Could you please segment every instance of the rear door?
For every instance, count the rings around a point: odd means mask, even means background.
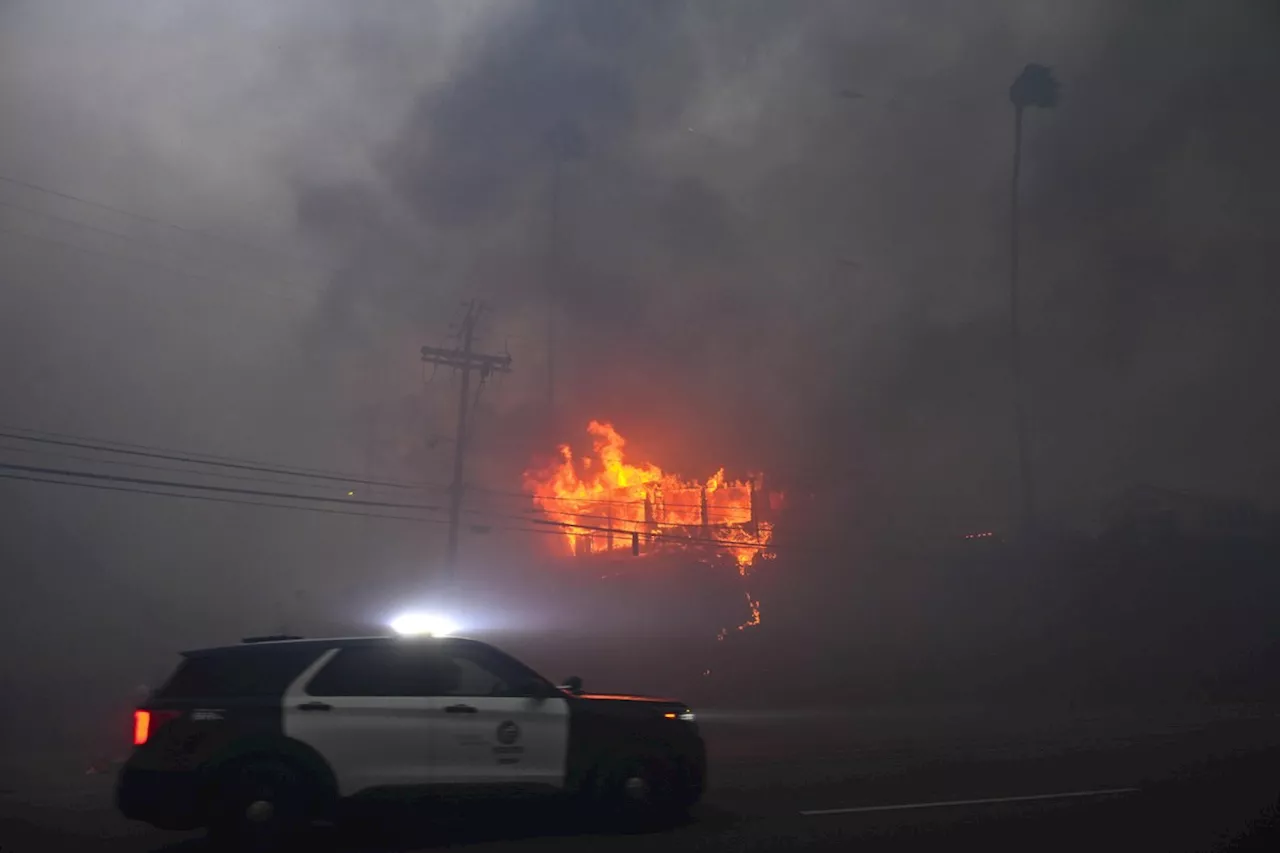
[[[293,681],[313,664],[325,650],[310,644],[278,643],[189,652],[172,676],[148,699],[140,713],[146,713],[145,738],[135,728],[135,745],[140,738],[146,742],[136,749],[130,765],[146,769],[188,770],[217,758],[249,739],[278,737],[282,732],[281,698]]]
[[[434,781],[450,785],[495,785],[563,787],[569,734],[569,707],[562,695],[521,663],[485,645],[465,641],[447,641],[441,644],[431,680],[437,693],[433,698],[433,740],[435,764]],[[550,697],[536,698],[534,683],[539,682]]]
[[[285,733],[314,747],[329,763],[337,779],[340,797],[375,789],[425,785],[433,782],[432,716],[439,706],[428,685],[429,647],[411,644],[370,644],[333,649],[294,682],[284,698]]]

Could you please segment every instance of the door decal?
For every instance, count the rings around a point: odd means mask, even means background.
[[[515,745],[520,736],[520,728],[514,721],[508,720],[498,724],[495,733],[497,744],[492,750],[499,765],[509,765],[518,763],[524,751],[523,746]]]

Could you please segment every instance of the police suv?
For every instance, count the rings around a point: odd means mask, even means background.
[[[116,794],[118,808],[127,817],[169,829],[205,827],[234,846],[280,837],[312,821],[336,819],[346,806],[377,800],[384,795],[463,793],[495,796],[535,792],[566,793],[601,808],[662,814],[682,811],[699,799],[704,785],[706,750],[689,707],[672,700],[582,693],[580,681],[561,689],[490,644],[455,638],[380,637],[335,639],[252,638],[239,645],[186,652],[176,672],[134,715],[134,751],[121,771]]]

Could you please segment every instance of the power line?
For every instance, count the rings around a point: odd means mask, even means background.
[[[222,284],[227,283],[230,279],[192,270],[186,270],[149,259],[116,251],[89,247],[78,244],[14,229],[0,227],[0,232],[67,248],[77,252],[113,258],[163,270],[171,274],[187,278]],[[298,301],[297,297],[277,288],[271,292],[273,296],[291,301]]]
[[[635,533],[651,538],[699,544],[739,547],[772,548],[768,543],[744,543],[730,540],[661,533],[661,527],[688,527],[693,525],[681,525],[668,522],[653,522],[658,529],[653,531],[618,527],[606,527],[580,524],[549,519],[538,519],[492,512],[487,510],[469,509],[464,512],[491,517],[517,519],[533,524],[562,528],[562,533],[572,533],[579,530],[604,532],[625,536]],[[645,522],[615,520],[621,523],[636,525],[645,524]]]
[[[301,254],[278,248],[273,249],[247,241],[206,230],[183,225],[167,220],[151,216],[1,174],[1,182],[114,213],[145,223],[223,244],[249,250],[265,258],[283,259],[295,262],[311,264],[314,260]],[[7,202],[0,202],[11,208],[48,217],[145,245],[154,245],[134,237],[83,223],[77,220]],[[4,232],[66,246],[76,250],[129,259],[148,264],[148,260],[88,248],[19,231],[0,229]],[[269,278],[294,286],[298,290],[312,290],[311,283],[299,281],[287,276],[276,275]],[[221,281],[226,280],[187,271],[170,270],[183,275],[189,275]],[[414,250],[420,261],[423,257],[416,251],[416,244],[406,239],[403,244]],[[284,298],[289,298],[287,294],[277,293]],[[365,230],[372,231],[366,224]]]
[[[345,472],[299,466],[275,466],[239,457],[194,452],[137,443],[123,442],[0,424],[0,437],[49,445],[227,468],[361,485],[424,491],[449,491],[448,485],[421,482],[372,479]],[[474,486],[470,486],[468,491],[529,500],[584,504],[601,504],[617,506],[643,506],[644,500],[613,500],[551,496]],[[701,509],[700,504],[662,502],[660,506],[687,509]],[[708,506],[708,512],[724,514],[738,511],[732,508]],[[579,517],[602,517],[572,513]],[[232,477],[224,473],[213,476]]]
[[[537,512],[549,516],[572,516],[573,518],[612,521],[619,523],[643,523],[637,519],[614,516],[575,512],[570,510],[551,509],[537,507],[525,510],[526,514]],[[708,514],[717,514],[723,516],[749,512],[748,508],[714,507],[707,507]],[[682,508],[701,509],[700,505],[670,504],[659,504],[656,508],[675,506]],[[655,522],[658,523],[675,524],[675,522]],[[632,503],[625,506],[634,506],[639,505]]]
[[[86,488],[107,491],[120,492],[239,505],[374,518],[443,524],[444,520],[422,517],[393,515],[382,513],[373,513],[313,506],[297,506],[206,495],[187,494],[107,484],[45,478],[0,472],[0,478],[5,479]]]
[[[0,479],[80,487],[108,491],[122,492],[241,505],[438,524],[450,524],[448,520],[418,516],[402,516],[323,507],[297,506],[208,495],[196,495],[138,487],[157,486],[173,489],[201,489],[233,494],[343,503],[352,506],[418,509],[438,512],[442,507],[362,501],[343,501],[339,499],[277,493],[168,481],[159,481],[56,469],[49,469],[0,463]],[[482,525],[492,530],[562,536],[566,533],[581,531],[628,533],[617,529],[528,518],[529,523],[558,529],[542,529],[501,525]],[[770,550],[774,547],[766,543],[746,543],[714,538],[700,538],[645,531],[646,539],[725,547]],[[85,478],[107,482],[84,482],[73,479],[55,479],[51,477]],[[6,470],[23,472],[6,474]],[[496,515],[487,517],[511,517]]]
[[[104,257],[162,270],[170,274],[189,279],[210,282],[221,285],[241,280],[246,276],[235,272],[221,272],[217,274],[191,269],[186,269],[151,258],[104,248],[93,247],[11,228],[0,227],[0,234],[6,234],[65,248],[76,252]],[[289,286],[257,291],[256,295],[266,294],[285,301],[305,304],[301,297],[313,295],[323,297],[326,292],[323,282],[308,283],[289,278],[267,276],[259,277],[255,274],[254,283],[278,284]],[[135,238],[44,212],[30,211],[51,218],[68,222],[73,225],[135,242],[143,246],[152,245]],[[19,206],[0,202],[17,210],[30,210]]]
[[[490,494],[500,495],[545,501],[573,503],[591,503],[618,506],[640,506],[644,504],[644,499],[628,500],[622,500],[602,498],[588,498],[553,496],[527,492],[519,492],[481,487],[473,487],[473,490]],[[691,509],[701,509],[701,504],[674,503],[663,501],[661,506]],[[711,507],[711,511],[729,511],[724,508]],[[697,487],[687,487],[679,490],[684,491],[694,491]]]
[[[162,446],[80,435],[76,434],[18,426],[0,423],[0,434],[5,430],[21,433],[25,436],[31,435],[106,445],[111,449],[124,448],[179,454],[195,458],[202,461],[231,462],[260,466],[268,464],[257,460],[229,455],[185,450]],[[295,472],[305,472],[310,474],[357,478],[355,473],[311,466],[289,465],[279,467]],[[436,488],[446,488],[398,480],[396,484],[409,488],[425,487]]]
[[[135,242],[150,246],[152,245],[133,236],[79,221],[73,218],[59,215],[31,207],[15,204],[9,201],[0,200],[0,206],[16,211],[71,225],[86,230],[128,241]]]
[[[0,479],[85,488],[89,489],[228,504],[380,519],[444,525],[450,523],[444,519],[415,516],[409,516],[312,506],[300,506],[244,500],[234,498],[156,490],[126,485],[113,485],[101,483],[49,478],[0,472]],[[504,525],[484,525],[487,529],[542,535],[563,536],[563,532],[556,530],[527,528]]]
[[[220,282],[244,276],[244,271],[219,270],[219,275],[174,267],[151,258],[123,254],[107,250],[67,243],[27,232],[6,229],[6,233],[16,234],[34,239],[55,242],[84,251],[115,256],[154,266],[176,274]],[[0,206],[118,239],[154,250],[159,248],[171,251],[168,247],[159,246],[130,235],[88,224],[75,219],[0,200]],[[287,278],[272,277],[261,280],[266,282],[287,284],[296,289],[316,290],[315,286],[307,285]],[[190,259],[181,257],[166,259],[186,262]]]
[[[186,489],[287,499],[333,503],[360,506],[400,509],[414,509],[438,512],[441,508],[433,505],[361,500],[353,501],[346,498],[253,490],[235,487],[130,477],[118,475],[22,465],[14,463],[0,463],[0,469],[36,474],[83,478],[112,482]]]
[[[300,260],[289,253],[273,250],[247,242],[200,229],[192,228],[111,205],[89,199],[4,175],[0,175],[1,182],[108,211],[153,225],[174,230],[190,235],[250,250],[265,256],[287,257],[293,260]]]
[[[162,448],[116,442],[109,442],[65,434],[44,432],[0,425],[0,437],[51,445],[196,464],[348,483],[416,490],[444,489],[446,487],[422,483],[372,479],[319,469],[280,467],[229,457],[201,454],[193,454]],[[10,432],[6,430],[21,430],[21,432]],[[22,432],[33,433],[25,436]]]
[[[628,535],[632,533],[637,533],[648,538],[682,542],[692,544],[716,545],[726,547],[754,548],[764,550],[772,550],[773,546],[768,543],[739,542],[715,538],[701,538],[689,536],[675,536],[659,532],[637,531],[620,531],[619,529],[539,519],[530,519],[531,523],[565,528],[565,532],[571,533],[580,530],[602,532],[622,533]]]
[[[199,471],[188,468],[169,466],[67,453],[54,450],[45,450],[38,448],[0,445],[0,450],[5,451],[54,457],[95,464],[110,465],[172,473],[180,473],[219,478],[321,489],[342,488],[346,487],[321,483],[309,483],[213,471]]]

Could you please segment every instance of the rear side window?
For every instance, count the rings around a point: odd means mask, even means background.
[[[159,699],[243,698],[279,696],[324,649],[312,646],[246,650],[236,649],[221,653],[194,655],[185,658],[171,678],[156,694]]]

